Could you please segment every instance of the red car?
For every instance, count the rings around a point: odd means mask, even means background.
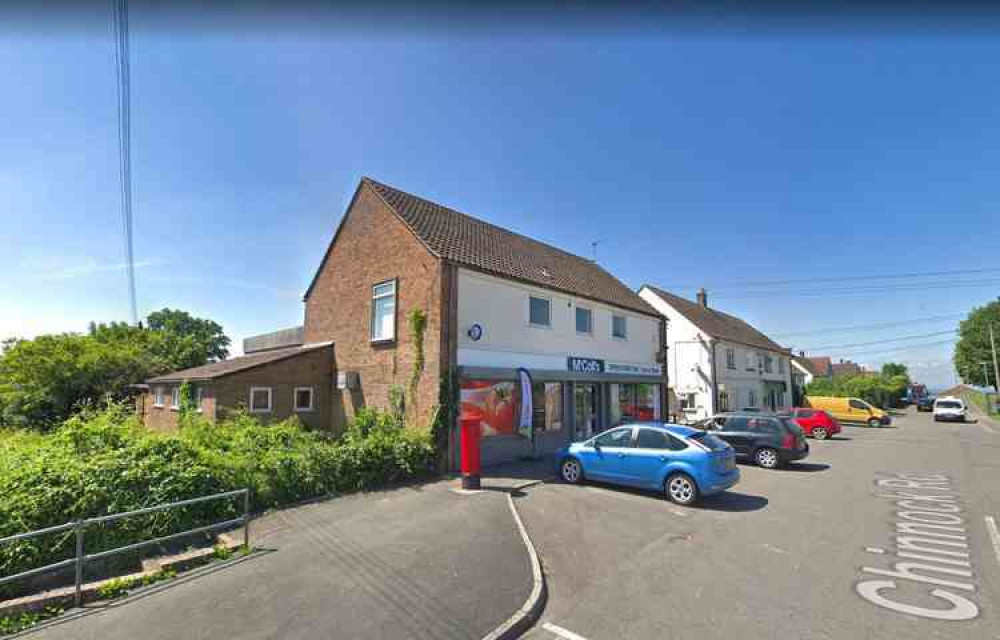
[[[838,421],[825,411],[808,408],[793,408],[788,411],[788,415],[802,428],[806,435],[821,440],[841,432],[841,427]]]

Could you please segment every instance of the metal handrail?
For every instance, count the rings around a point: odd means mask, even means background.
[[[0,539],[0,545],[48,534],[74,530],[76,538],[76,557],[0,578],[0,585],[2,585],[58,569],[75,565],[76,569],[75,582],[75,604],[78,608],[82,602],[82,592],[83,570],[86,562],[116,555],[189,535],[220,529],[242,524],[244,529],[244,547],[249,548],[249,526],[250,522],[249,489],[240,489],[131,511],[94,517],[5,537]],[[207,525],[88,555],[84,551],[84,535],[88,526],[195,504],[237,497],[243,495],[243,513],[241,517],[214,524]]]

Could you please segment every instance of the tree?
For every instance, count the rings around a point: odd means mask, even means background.
[[[883,364],[881,370],[881,374],[883,377],[890,378],[897,375],[908,376],[908,369],[906,365],[898,363],[888,362]]]
[[[40,336],[32,340],[8,340],[0,353],[0,426],[46,429],[66,419],[88,403],[97,403],[107,399],[124,399],[130,394],[129,386],[159,374],[201,365],[227,356],[230,340],[222,332],[221,326],[210,320],[195,318],[186,312],[164,309],[150,315],[145,326],[133,326],[126,323],[90,324],[87,335],[69,333]]]
[[[955,346],[953,361],[956,369],[963,382],[982,386],[994,383],[993,358],[989,332],[991,324],[1000,349],[1000,297],[996,300],[984,306],[973,309],[959,325],[959,339]],[[983,362],[987,362],[988,366],[984,372]]]

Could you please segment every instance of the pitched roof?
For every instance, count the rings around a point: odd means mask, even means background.
[[[326,342],[290,348],[272,350],[233,358],[166,374],[149,379],[147,383],[170,382],[177,382],[187,380],[210,380],[300,355],[331,346],[333,342]]]
[[[658,313],[627,286],[594,262],[441,205],[364,177],[360,184],[369,186],[398,218],[405,224],[433,255],[459,265],[504,278],[513,279],[648,315],[659,317]]]
[[[806,359],[814,370],[814,375],[818,375],[824,377],[830,375],[832,371],[831,367],[832,365],[832,361],[830,357],[826,356],[813,356]]]
[[[716,338],[763,349],[775,351],[788,352],[788,350],[775,342],[746,322],[739,318],[699,304],[649,285],[642,286],[662,299],[683,316],[709,335]]]
[[[809,358],[799,357],[793,357],[792,362],[803,369],[812,376],[822,375],[826,374],[818,374],[818,370],[814,366]]]
[[[845,361],[847,362],[833,363],[832,366],[832,372],[834,376],[848,375],[852,375],[860,373],[861,369],[859,365],[851,361]]]

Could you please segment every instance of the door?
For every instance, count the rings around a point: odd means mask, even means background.
[[[574,383],[574,442],[580,442],[586,440],[592,436],[597,429],[598,411],[598,388],[597,384],[581,383]]]
[[[595,438],[591,441],[592,446],[586,448],[586,452],[582,454],[585,474],[592,479],[618,483],[628,483],[625,470],[626,460],[632,446],[633,427],[622,427],[609,430]]]
[[[725,418],[724,424],[720,427],[718,427],[715,433],[733,447],[737,455],[748,455],[750,451],[753,435],[750,431],[748,418],[740,416],[732,416]]]
[[[676,450],[685,448],[683,444],[676,441],[668,434],[661,430],[645,428],[639,428],[636,435],[633,448],[626,458],[625,474],[629,481],[641,486],[658,489],[662,487],[661,482],[664,476],[665,467],[673,461]]]

